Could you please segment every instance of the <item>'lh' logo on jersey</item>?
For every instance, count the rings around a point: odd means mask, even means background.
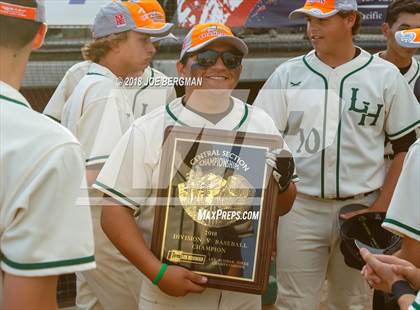
[[[367,117],[371,118],[373,119],[371,123],[368,125],[373,126],[375,126],[378,119],[380,115],[383,105],[377,104],[377,109],[375,113],[368,113],[370,103],[365,101],[363,101],[364,108],[359,108],[355,105],[357,105],[357,94],[359,90],[359,88],[352,88],[352,93],[351,104],[349,110],[349,111],[353,111],[362,115],[358,125],[363,126],[365,126],[365,122]]]

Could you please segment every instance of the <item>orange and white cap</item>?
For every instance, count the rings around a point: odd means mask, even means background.
[[[307,0],[302,8],[297,9],[293,11],[289,14],[289,18],[292,19],[302,17],[308,15],[318,18],[326,18],[334,15],[341,11],[357,11],[357,0]]]
[[[218,41],[222,41],[228,43],[234,47],[241,52],[244,56],[248,54],[248,48],[244,41],[234,35],[229,27],[219,23],[206,23],[195,25],[189,32],[184,39],[180,56],[181,60],[185,54],[197,51],[203,48],[213,42]]]
[[[36,0],[36,7],[30,7],[8,3],[6,2],[0,1],[0,15],[12,17],[22,19],[31,20],[37,22],[45,23],[46,20],[45,15],[45,5],[43,0]]]
[[[160,22],[165,23],[166,21],[166,15],[163,9],[157,0],[132,0],[130,1],[139,4],[146,12],[149,17],[156,22]]]
[[[163,9],[160,4],[157,0],[131,0],[132,2],[140,4],[146,12],[150,18],[156,22],[160,22],[165,23],[166,21],[166,15]],[[153,43],[158,42],[164,40],[171,39],[176,41],[177,37],[171,33],[167,35],[162,37],[152,37],[151,40]]]
[[[395,33],[395,37],[398,44],[403,47],[412,48],[420,48],[420,28],[413,28],[415,29],[411,29],[399,31]]]
[[[164,19],[161,21],[156,21],[149,16],[149,14],[143,6],[143,1],[135,2],[128,2],[114,1],[100,8],[95,18],[93,26],[93,38],[99,38],[104,37],[115,33],[119,33],[131,30],[137,32],[147,34],[156,37],[165,36],[169,34],[174,25],[170,23],[166,23]]]

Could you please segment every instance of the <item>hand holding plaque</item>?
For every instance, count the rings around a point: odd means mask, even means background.
[[[290,183],[295,170],[295,166],[292,153],[285,149],[277,149],[267,153],[267,164],[273,168],[273,175],[275,179],[278,184],[280,192],[286,191]]]
[[[181,267],[172,265],[167,268],[164,275],[158,285],[161,290],[168,295],[177,297],[184,296],[189,293],[202,293],[205,289],[204,285],[207,283],[207,278],[198,274]]]

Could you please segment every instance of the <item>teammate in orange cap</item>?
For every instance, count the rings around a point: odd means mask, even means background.
[[[309,53],[289,60],[277,68],[262,88],[254,104],[265,109],[273,118],[281,132],[286,132],[284,138],[293,152],[300,181],[297,185],[298,194],[292,211],[279,221],[277,257],[277,278],[279,286],[277,304],[278,309],[319,309],[322,289],[326,279],[328,284],[328,309],[362,309],[367,301],[367,287],[358,270],[348,267],[340,250],[340,233],[338,213],[344,205],[363,204],[369,208],[340,215],[342,220],[348,219],[358,213],[386,211],[398,179],[406,152],[415,139],[415,128],[419,126],[420,108],[407,83],[395,66],[372,55],[354,45],[353,38],[361,26],[361,17],[356,0],[308,0],[303,7],[291,12],[290,18],[301,17],[307,20],[307,34],[314,48]],[[396,157],[387,173],[384,164],[384,141],[386,136],[390,138]]]
[[[197,309],[252,310],[261,309],[261,296],[218,289],[206,288],[207,278],[178,266],[164,264],[156,258],[150,250],[150,243],[156,206],[155,192],[158,188],[158,180],[164,131],[167,126],[180,126],[200,128],[209,128],[276,135],[281,142],[282,139],[270,117],[260,109],[249,105],[230,95],[238,82],[242,68],[241,61],[248,51],[246,44],[240,39],[234,36],[228,27],[217,23],[207,23],[194,26],[186,36],[177,66],[179,76],[187,78],[202,78],[202,84],[186,86],[185,95],[135,121],[114,150],[102,169],[94,186],[112,198],[103,208],[102,223],[104,230],[111,240],[136,267],[147,277],[142,285],[139,309]],[[288,156],[282,158],[271,152],[266,163],[275,167],[273,175],[278,185],[278,215],[287,213],[293,204],[295,188],[292,178],[294,170],[289,152],[285,152]],[[222,264],[209,264],[208,268],[226,268]],[[135,213],[141,213],[136,224]]]
[[[420,63],[414,56],[416,53],[418,47],[415,47],[415,40],[419,41],[419,37],[414,31],[409,34],[404,32],[399,38],[402,40],[400,45],[396,40],[396,33],[399,31],[403,31],[412,28],[416,28],[420,27],[420,3],[415,0],[393,0],[387,8],[385,19],[382,25],[382,31],[387,41],[387,46],[386,50],[380,52],[375,55],[394,64],[398,68],[409,84],[410,88],[414,90],[416,82],[420,79]],[[420,93],[415,91],[416,98],[420,101]]]
[[[400,30],[404,30],[411,28],[420,27],[420,3],[415,0],[395,0],[390,2],[386,10],[384,21],[381,28],[384,35],[387,41],[387,45],[386,50],[377,53],[373,56],[379,57],[395,65],[406,80],[418,100],[420,101],[420,62],[414,56],[417,50],[415,47],[402,46],[396,42],[396,33]],[[385,151],[385,162],[388,168],[391,164],[394,157],[391,145],[387,140]],[[417,130],[417,137],[420,137],[420,131]],[[415,87],[417,83],[417,88]]]
[[[403,47],[409,48],[416,49],[420,48],[420,28],[416,28],[412,29],[409,29],[396,32],[395,37],[397,43]],[[420,102],[420,78],[417,78],[417,79],[414,85],[414,92],[419,102]],[[417,131],[417,137],[419,137],[419,133]]]
[[[135,119],[149,112],[154,109],[171,101],[176,98],[175,88],[166,86],[152,86],[147,83],[151,79],[163,79],[167,78],[163,73],[149,66],[143,70],[135,73],[129,78],[121,81],[123,85],[134,115]],[[76,86],[83,77],[89,72],[92,60],[86,60],[76,64],[69,68],[55,90],[43,112],[46,115],[61,123],[62,112],[65,103],[73,92]],[[134,2],[141,2],[142,6],[150,18],[157,22],[166,22],[165,12],[157,0],[131,1]],[[151,37],[151,40],[155,47],[159,45],[163,40],[175,40],[177,39],[171,32],[168,35],[159,37]]]

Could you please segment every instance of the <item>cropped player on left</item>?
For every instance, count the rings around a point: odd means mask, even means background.
[[[18,92],[31,51],[41,46],[47,29],[43,2],[39,0],[0,0],[0,184],[0,243],[1,261],[0,284],[0,309],[57,309],[56,292],[58,275],[95,268],[93,236],[89,206],[76,205],[87,194],[80,189],[86,187],[84,163],[79,144],[70,132],[46,117],[32,110],[25,98]]]

